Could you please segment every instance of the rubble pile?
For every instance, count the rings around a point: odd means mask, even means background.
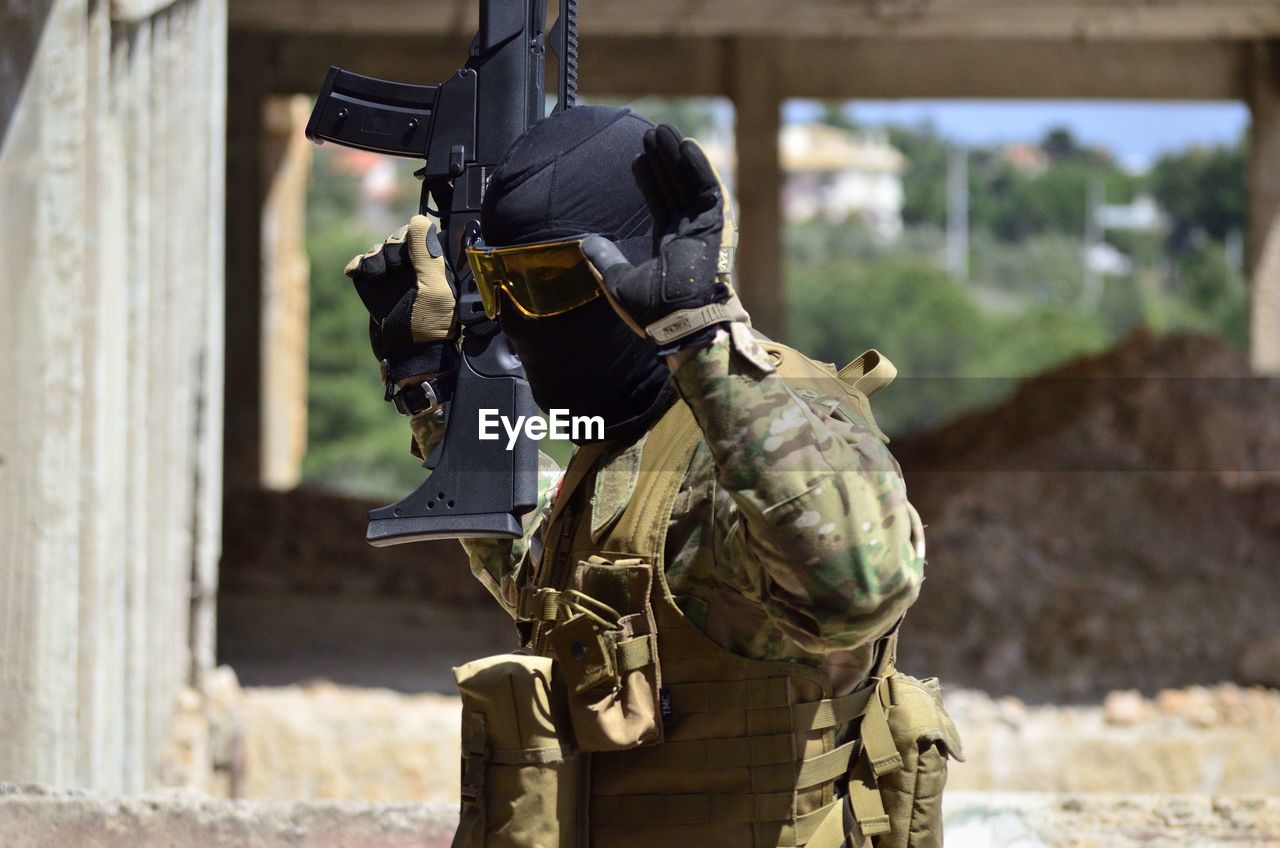
[[[957,791],[1248,794],[1280,797],[1280,691],[1227,684],[1166,690],[1148,699],[1129,689],[1110,693],[1098,703],[1086,706],[1029,705],[1014,696],[994,697],[974,690],[946,689],[945,701],[963,737],[967,760],[951,766],[948,786]],[[232,672],[220,668],[218,692],[203,705],[212,733],[194,748],[214,751],[214,774],[197,775],[181,752],[167,765],[168,785],[225,797],[270,800],[342,798],[389,802],[416,801],[457,804],[461,704],[456,696],[399,693],[384,689],[340,686],[318,681],[295,686],[239,688]]]
[[[1149,695],[1168,687],[1235,681],[1280,687],[1280,381],[1251,378],[1242,354],[1211,339],[1189,335],[1157,339],[1139,331],[1105,354],[1077,361],[1023,383],[1007,402],[893,446],[907,476],[908,490],[927,527],[928,561],[926,586],[905,627],[901,665],[907,670],[939,674],[950,683],[1037,702],[1094,701],[1110,690],[1137,689]]]
[[[1101,703],[1087,706],[1030,706],[1012,696],[997,698],[968,689],[946,692],[946,702],[964,740],[968,760],[952,768],[948,786],[957,790],[1190,794],[1280,794],[1280,692],[1260,687],[1240,687],[1230,683],[1217,686],[1162,690],[1152,699],[1129,689],[1106,694]]]

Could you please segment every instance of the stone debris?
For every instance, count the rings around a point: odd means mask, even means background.
[[[1280,799],[1247,797],[1116,795],[948,792],[944,799],[947,848],[992,848],[997,845],[1024,848],[1228,848],[1280,845]]]
[[[1148,710],[1148,704],[1136,690],[1127,690],[1109,693],[1103,701],[1103,711],[1105,719],[1109,724],[1118,725],[1131,725],[1136,724],[1146,718]]]
[[[1280,691],[1225,685],[1162,691],[1149,700],[1130,690],[1110,693],[1097,705],[1024,706],[1010,698],[996,698],[971,690],[944,690],[944,699],[963,737],[968,760],[951,766],[949,786],[959,790],[1073,792],[1131,792],[1280,795]]]
[[[1012,696],[995,698],[972,690],[944,689],[945,700],[965,742],[968,762],[951,765],[950,787],[958,790],[1131,793],[1138,792],[1280,795],[1280,691],[1226,685],[1165,690],[1147,699],[1130,690],[1112,693],[1093,705],[1031,706]],[[234,771],[225,764],[203,781],[189,776],[174,784],[221,797],[300,800],[338,798],[396,802],[431,801],[457,803],[460,704],[456,697],[431,694],[412,695],[316,682],[302,686],[249,688],[224,701],[220,714],[238,716],[239,725],[211,731],[211,740],[226,735],[238,739]]]
[[[243,848],[444,848],[450,844],[457,819],[457,805],[437,803],[399,804],[324,801],[274,802],[217,800],[187,792],[110,799],[33,787],[0,786],[0,830],[5,848]],[[1025,848],[1227,848],[1280,845],[1280,798],[1244,797],[948,792],[944,802],[948,848],[993,848],[998,845]]]
[[[355,798],[374,801],[434,801],[456,803],[458,799],[459,742],[461,711],[457,697],[431,694],[408,695],[382,689],[354,689],[317,681],[309,685],[250,689],[244,698],[243,797],[279,799],[320,798]]]
[[[107,798],[43,788],[0,784],[0,844],[7,848],[257,848],[448,848],[457,822],[456,806],[443,804],[378,804],[350,801],[267,802],[227,801],[184,790],[140,796]]]

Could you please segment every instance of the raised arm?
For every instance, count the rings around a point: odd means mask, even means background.
[[[670,359],[678,388],[702,430],[716,468],[718,484],[731,496],[741,515],[723,546],[719,565],[726,581],[760,601],[792,637],[817,655],[852,649],[885,634],[916,598],[923,576],[923,535],[918,516],[908,502],[900,471],[875,429],[860,416],[831,380],[783,380],[748,333],[720,331],[712,344]]]
[[[875,432],[820,380],[811,386],[788,384],[753,338],[728,284],[733,245],[723,186],[699,146],[666,125],[651,131],[633,170],[655,217],[654,257],[634,267],[610,241],[587,238],[582,248],[614,307],[633,330],[656,340],[706,438],[720,482],[743,517],[717,555],[717,565],[734,588],[763,604],[793,638],[820,654],[858,647],[885,633],[916,597],[922,577],[923,543],[918,519],[908,504],[898,469]]]

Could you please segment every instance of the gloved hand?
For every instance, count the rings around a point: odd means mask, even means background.
[[[370,341],[375,355],[382,365],[388,400],[394,400],[394,386],[417,387],[429,377],[456,372],[457,303],[452,276],[444,259],[437,228],[425,216],[415,215],[408,224],[365,253],[352,258],[345,269],[370,315]]]
[[[661,356],[710,342],[718,325],[745,317],[737,303],[727,307],[731,291],[721,275],[727,280],[729,239],[726,235],[726,199],[720,181],[700,146],[692,139],[684,139],[676,129],[664,124],[645,133],[643,153],[636,159],[632,169],[655,221],[653,258],[637,266],[631,265],[614,243],[597,235],[584,240],[582,250],[616,311],[635,332],[656,340]]]

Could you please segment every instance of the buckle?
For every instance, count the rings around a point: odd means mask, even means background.
[[[460,784],[460,794],[464,800],[475,801],[484,793],[486,764],[483,756],[478,754],[471,754],[463,758],[463,766]]]
[[[399,414],[407,416],[412,416],[425,412],[434,411],[442,406],[448,399],[448,393],[444,390],[439,377],[424,381],[420,384],[406,387],[386,398],[392,402]]]

